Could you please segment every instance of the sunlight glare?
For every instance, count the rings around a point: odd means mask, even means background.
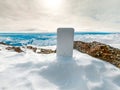
[[[59,8],[60,8],[61,4],[62,4],[62,0],[43,0],[43,3],[44,7],[50,9],[55,10]]]

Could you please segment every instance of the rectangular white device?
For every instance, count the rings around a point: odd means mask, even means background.
[[[72,28],[58,28],[57,31],[57,56],[63,56],[68,57],[72,57],[73,53],[73,48],[74,34],[74,29]]]

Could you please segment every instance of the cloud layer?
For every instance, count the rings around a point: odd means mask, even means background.
[[[53,0],[50,1],[54,3],[48,3],[49,0],[0,0],[0,30],[2,31],[7,30],[5,31],[13,30],[18,31],[22,30],[22,31],[26,30],[29,31],[29,29],[35,31],[56,31],[54,30],[58,27],[73,27],[77,29],[77,31],[119,31],[120,27],[120,7],[119,5],[120,1],[118,0],[61,0],[58,1],[62,3],[58,3]],[[54,4],[54,8],[53,6]]]

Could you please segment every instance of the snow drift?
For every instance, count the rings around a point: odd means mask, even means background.
[[[17,53],[13,51],[8,51],[4,50],[4,46],[2,45],[1,44],[0,59],[0,89],[3,90],[81,90],[79,89],[86,90],[120,90],[120,69],[119,69],[108,63],[94,58],[87,55],[74,50],[74,53],[73,58],[57,57],[56,58],[56,54],[48,54],[50,55],[42,54],[37,54],[29,50],[25,50],[27,51],[23,53]]]

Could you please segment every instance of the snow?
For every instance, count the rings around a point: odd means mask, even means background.
[[[120,69],[119,69],[112,65],[108,63],[79,52],[75,50],[73,52],[73,58],[61,57],[56,57],[56,54],[38,54],[33,52],[29,50],[25,50],[27,51],[22,53],[16,53],[18,52],[4,50],[4,46],[0,46],[2,47],[0,53],[0,90],[120,90]],[[54,46],[53,49],[55,48]]]

